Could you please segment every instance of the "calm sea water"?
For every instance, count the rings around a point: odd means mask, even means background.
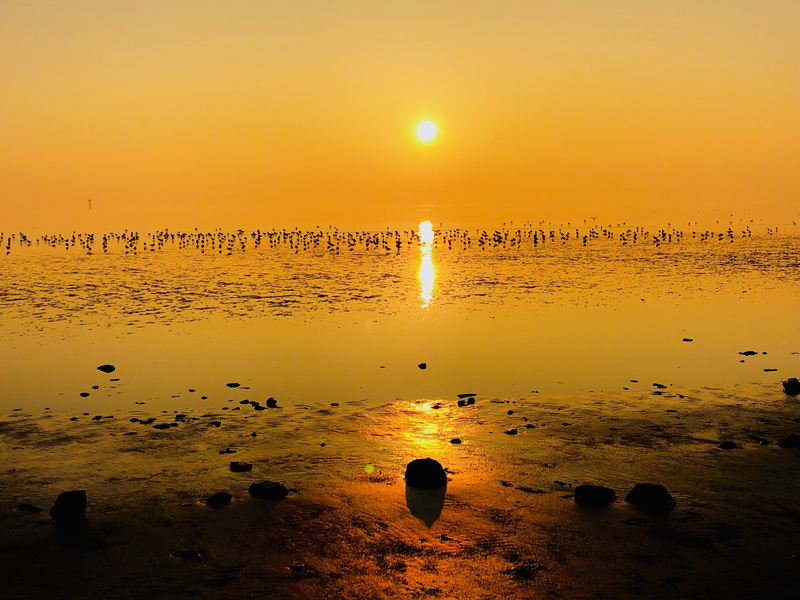
[[[429,245],[406,233],[276,232],[260,235],[252,232],[121,237],[98,234],[87,244],[84,236],[41,239],[4,236],[0,258],[0,410],[119,410],[145,401],[149,409],[211,408],[234,398],[227,383],[240,383],[235,397],[276,398],[282,404],[453,398],[462,393],[502,397],[650,389],[653,383],[689,387],[724,386],[748,382],[772,383],[800,373],[800,236],[794,231],[716,231],[713,235],[597,228],[566,231],[535,230],[440,231]],[[109,362],[117,369],[105,376],[95,368]]]

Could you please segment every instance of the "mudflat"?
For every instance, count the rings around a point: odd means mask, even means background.
[[[781,441],[800,431],[800,401],[773,385],[753,384],[720,388],[653,388],[652,392],[593,393],[576,396],[477,397],[474,404],[458,405],[456,399],[400,401],[378,405],[362,402],[305,404],[259,410],[254,405],[231,403],[201,412],[116,411],[108,415],[11,412],[0,419],[0,547],[4,597],[239,598],[494,598],[503,596],[585,598],[792,598],[800,576],[800,449],[781,446]],[[447,488],[422,492],[404,484],[405,464],[427,456],[439,461],[447,470]],[[663,484],[677,504],[671,511],[655,515],[624,501],[636,483]],[[58,526],[48,512],[61,491],[87,491],[86,523]],[[606,508],[583,508],[574,502],[574,489],[584,483],[612,488],[617,496]],[[249,495],[249,485],[266,480],[282,483],[290,493],[279,501]],[[230,502],[216,509],[205,501],[219,491],[231,494]],[[250,471],[232,471],[232,461],[251,463]],[[178,423],[165,429],[153,428],[161,423]]]

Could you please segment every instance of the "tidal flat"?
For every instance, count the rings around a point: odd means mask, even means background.
[[[426,250],[412,234],[277,233],[256,245],[256,234],[237,233],[205,237],[156,234],[134,252],[131,237],[109,237],[107,253],[72,238],[19,238],[2,261],[0,339],[0,561],[3,565],[3,598],[189,597],[344,598],[790,598],[800,582],[800,451],[790,440],[800,433],[800,397],[785,394],[780,382],[800,374],[798,261],[800,238],[791,234],[652,231],[593,228],[575,235],[523,232],[440,232]],[[429,456],[445,467],[447,487],[421,492],[403,481],[408,462]],[[639,483],[662,484],[676,503],[674,509],[654,512],[625,500]],[[60,524],[48,513],[61,492],[86,491],[85,522]],[[615,498],[603,507],[576,504],[575,490],[586,484],[609,487]],[[252,484],[266,481],[286,487],[287,497],[271,501],[248,493]],[[224,500],[214,509],[206,500],[221,492]]]

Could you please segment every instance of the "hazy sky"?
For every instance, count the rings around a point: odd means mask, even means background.
[[[797,0],[605,0],[381,1],[371,0],[204,1],[200,0],[70,1],[0,0],[0,230],[44,228],[269,227],[329,225],[345,227],[410,226],[424,218],[454,226],[494,225],[506,220],[581,219],[596,215],[607,221],[711,219],[723,215],[789,222],[800,213],[800,5]],[[414,126],[425,117],[439,125],[439,138],[427,146],[414,138]]]

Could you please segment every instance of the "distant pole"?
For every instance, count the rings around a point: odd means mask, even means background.
[[[90,199],[88,199],[88,205],[90,211],[92,207],[92,200]]]

